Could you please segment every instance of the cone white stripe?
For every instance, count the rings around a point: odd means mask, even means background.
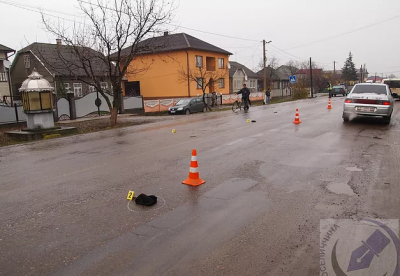
[[[191,159],[191,161],[197,161],[197,156],[192,156]]]
[[[198,168],[193,168],[191,167],[190,169],[190,173],[198,173]]]

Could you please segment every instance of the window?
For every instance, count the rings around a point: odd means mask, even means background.
[[[25,68],[28,69],[30,68],[30,56],[28,55],[24,55],[23,57]]]
[[[106,82],[102,82],[100,83],[101,87],[102,91],[103,91],[107,90],[108,86],[108,83]]]
[[[391,81],[384,81],[384,84],[386,84],[390,87],[388,88],[400,88],[400,81],[398,80],[393,80]]]
[[[201,78],[197,78],[197,83],[196,81],[197,85],[197,89],[202,89],[203,83],[203,79]]]
[[[82,89],[82,83],[75,83],[73,84],[74,92],[74,96],[77,97],[81,97],[83,96]]]
[[[249,83],[249,87],[254,88],[256,88],[256,80],[250,80]]]
[[[196,56],[196,67],[201,68],[203,67],[203,57],[201,56]]]
[[[63,86],[66,92],[68,92],[70,90],[70,86],[69,83],[63,83]]]
[[[220,78],[219,81],[219,88],[224,88],[225,86],[225,79],[224,78]]]
[[[352,93],[357,94],[367,93],[380,94],[387,94],[386,86],[382,85],[356,85],[352,91]]]
[[[241,89],[242,83],[240,80],[235,80],[235,85],[234,85],[236,89]]]
[[[218,61],[218,68],[220,69],[224,69],[224,59],[223,58],[219,58]]]

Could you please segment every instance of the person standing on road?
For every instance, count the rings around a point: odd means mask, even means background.
[[[332,90],[332,86],[330,82],[327,82],[327,86],[329,97],[330,99],[332,95],[331,94]]]
[[[268,87],[265,93],[266,97],[266,102],[264,103],[269,104],[271,103],[270,98],[271,93],[269,88]]]
[[[243,88],[238,92],[236,93],[238,94],[242,94],[242,100],[244,103],[244,109],[247,110],[249,109],[249,101],[250,91],[247,87],[246,84],[243,84]]]

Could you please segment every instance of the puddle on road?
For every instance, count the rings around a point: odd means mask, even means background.
[[[351,172],[362,172],[363,170],[359,168],[355,167],[348,167],[345,169]]]
[[[327,188],[328,190],[334,193],[339,194],[343,194],[351,196],[355,194],[353,190],[348,184],[342,183],[332,183],[327,186]]]

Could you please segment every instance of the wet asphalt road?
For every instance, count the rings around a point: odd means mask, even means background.
[[[152,124],[0,149],[0,275],[319,275],[319,223],[322,218],[384,218],[399,219],[400,193],[399,183],[400,125],[399,103],[397,101],[391,124],[387,126],[376,120],[360,120],[347,124],[343,123],[341,117],[343,98],[333,98],[333,110],[327,111],[327,97],[251,108],[250,112],[234,114],[230,111],[172,117],[166,121]],[[200,174],[207,184],[195,188],[180,184],[188,175],[191,151],[197,148]],[[126,200],[128,190],[159,196],[159,202],[153,208],[143,209]],[[292,124],[295,108],[299,108],[302,124],[297,126]],[[256,123],[246,123],[247,119],[256,120]]]

